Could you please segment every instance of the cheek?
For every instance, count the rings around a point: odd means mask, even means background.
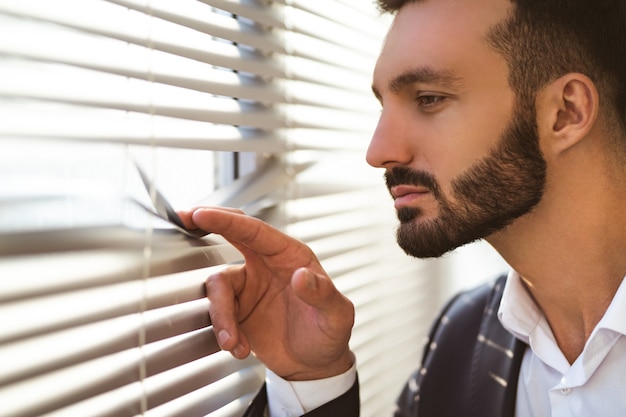
[[[513,116],[514,98],[511,92],[503,88],[484,89],[480,94],[469,95],[464,100],[460,100],[454,108],[441,122],[441,128],[449,139],[441,149],[437,156],[441,160],[441,171],[451,173],[445,177],[446,185],[454,178],[474,165],[481,159],[487,156],[502,138],[502,137]]]
[[[427,169],[435,175],[442,188],[446,190],[450,182],[488,154],[500,139],[508,120],[507,116],[503,114],[484,116],[487,112],[481,117],[477,114],[457,110],[447,112],[443,115],[437,115],[437,120],[429,125],[427,131],[422,127],[423,138],[429,138],[422,142],[422,149]]]

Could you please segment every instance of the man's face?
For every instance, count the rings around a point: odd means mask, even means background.
[[[442,1],[410,3],[398,13],[382,51],[375,71],[373,89],[384,108],[367,155],[368,162],[374,166],[385,168],[387,184],[394,199],[399,218],[398,243],[408,254],[419,257],[437,256],[464,244],[501,230],[518,217],[529,211],[540,201],[545,181],[545,163],[538,148],[533,103],[517,103],[507,83],[507,69],[504,60],[487,45],[485,38],[488,29],[507,15],[508,2],[496,0]]]

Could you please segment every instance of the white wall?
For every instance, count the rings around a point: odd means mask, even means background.
[[[441,289],[441,303],[445,302],[449,297],[459,291],[475,287],[508,271],[510,267],[495,250],[491,245],[484,241],[480,241],[466,245],[445,256],[437,261],[442,282]]]

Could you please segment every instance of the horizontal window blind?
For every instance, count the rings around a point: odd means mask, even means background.
[[[355,0],[55,0],[0,0],[0,353],[0,402],[3,416],[240,416],[263,382],[264,368],[252,357],[240,362],[219,351],[210,323],[203,282],[209,274],[243,259],[221,236],[188,237],[156,213],[152,200],[158,190],[178,210],[201,204],[239,207],[311,245],[338,286],[357,306],[357,320],[351,344],[357,356],[364,416],[390,415],[394,399],[422,350],[421,341],[435,305],[432,265],[407,259],[394,245],[394,215],[380,174],[365,164],[364,153],[377,118],[377,106],[369,91],[372,69],[387,23],[368,3]],[[144,169],[152,185],[145,189],[135,164]]]

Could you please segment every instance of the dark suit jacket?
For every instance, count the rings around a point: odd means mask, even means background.
[[[399,397],[394,417],[513,417],[519,372],[526,345],[515,338],[502,327],[496,315],[499,306],[506,277],[502,276],[494,282],[457,295],[448,303],[432,326],[421,365],[411,377]],[[304,415],[307,417],[359,417],[358,381],[347,393],[317,409]],[[243,417],[262,417],[268,399],[263,387]]]

